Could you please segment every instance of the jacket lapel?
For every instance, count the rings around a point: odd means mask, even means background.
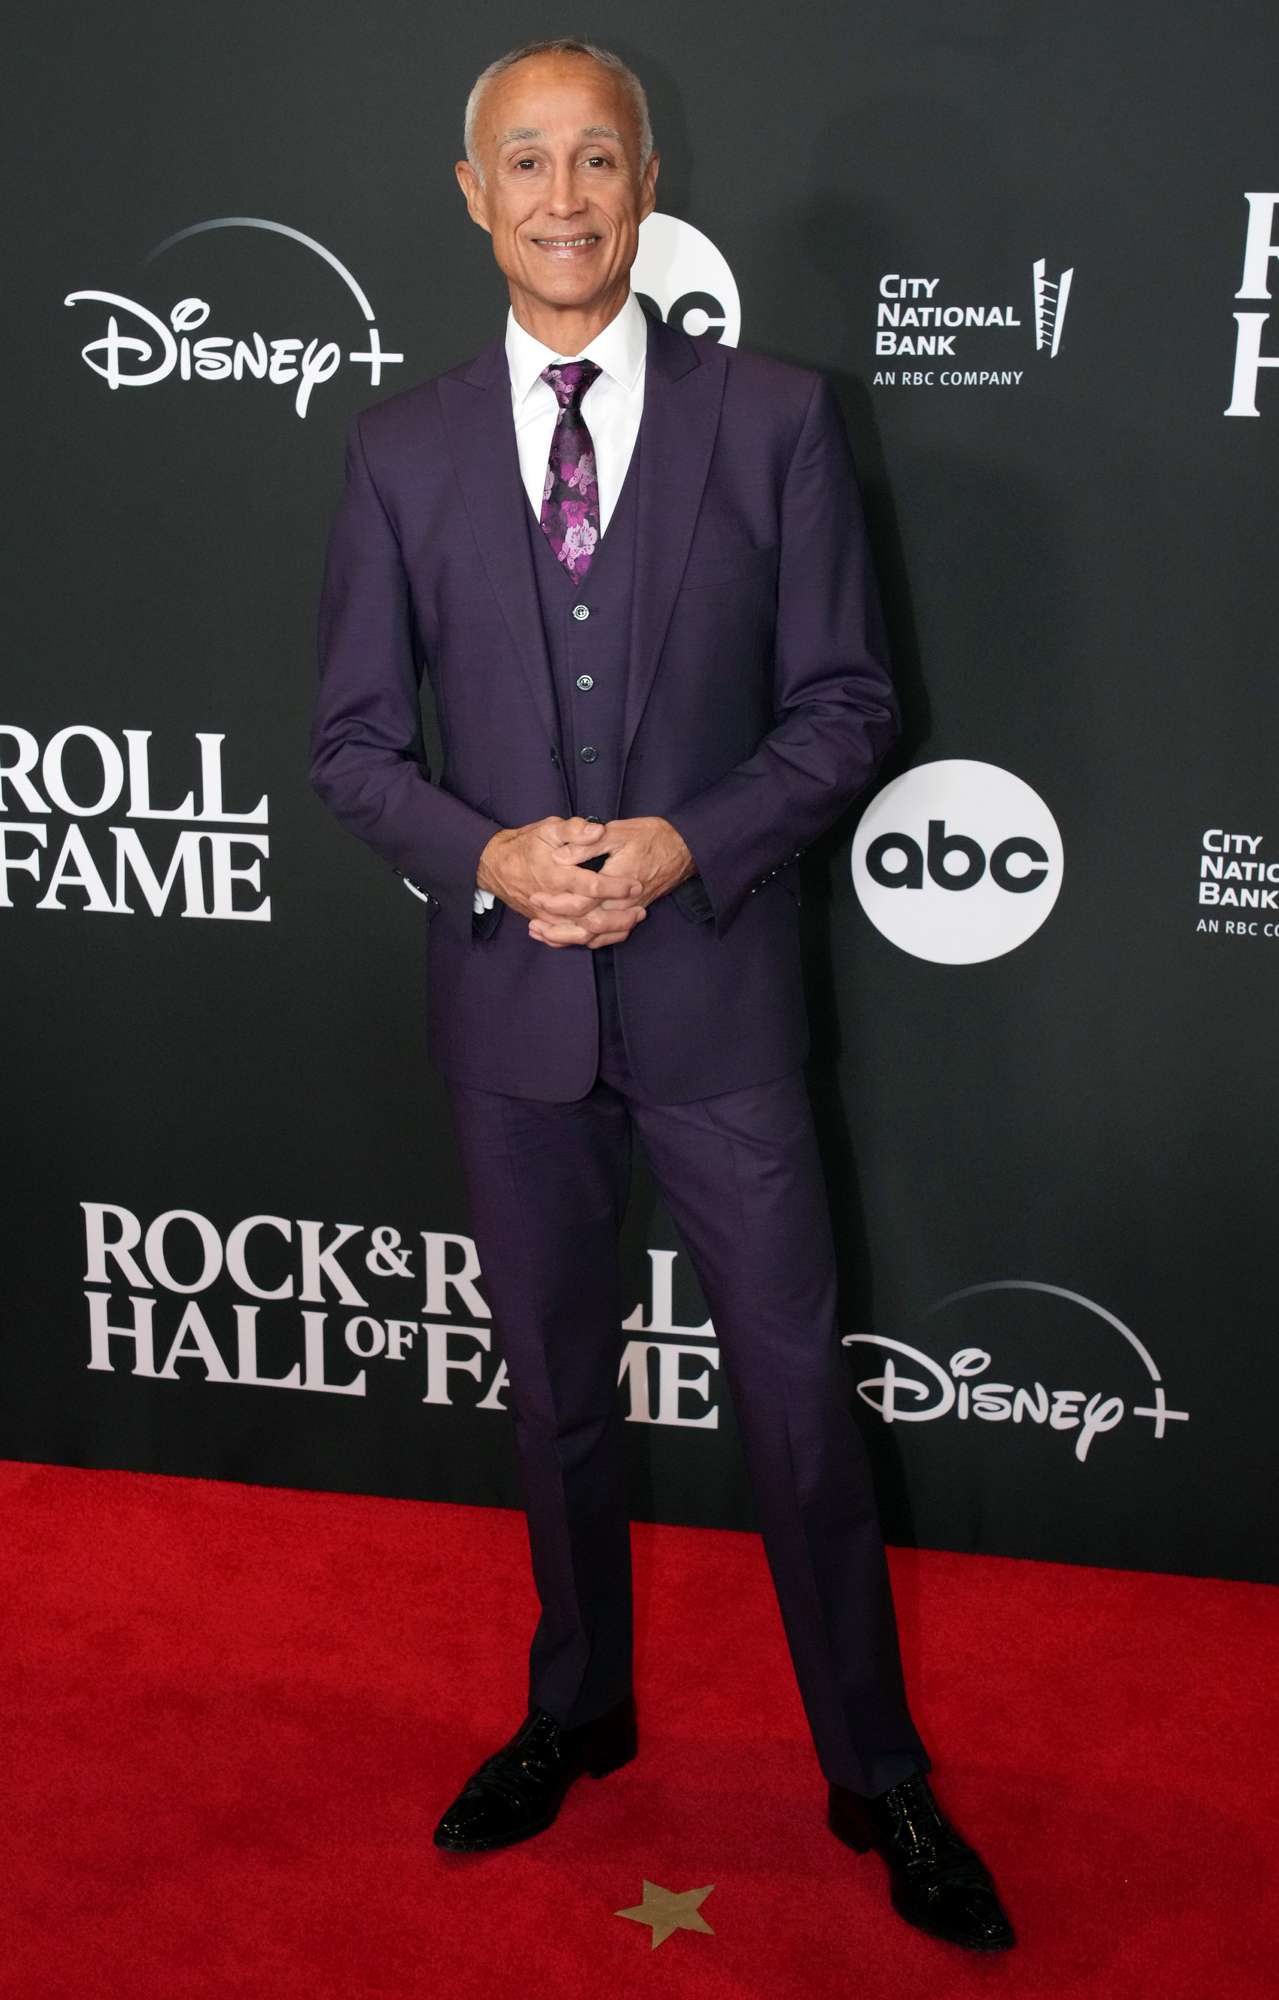
[[[647,312],[648,333],[637,503],[634,583],[621,761],[622,773],[652,686],[699,511],[718,426],[726,370],[723,350],[711,343],[699,343]],[[521,478],[512,417],[504,336],[497,336],[471,361],[439,378],[440,399],[457,482],[479,548],[485,576],[498,601],[549,742],[558,742],[558,715],[525,522],[528,503]]]
[[[653,682],[701,503],[719,421],[726,370],[724,352],[714,343],[695,344],[686,334],[649,315],[636,529],[634,589],[621,758],[622,774]]]
[[[441,404],[457,480],[481,556],[485,575],[498,601],[549,743],[558,743],[559,727],[552,678],[541,618],[525,520],[528,503],[520,472],[512,413],[504,336],[498,336],[471,362],[439,378]]]

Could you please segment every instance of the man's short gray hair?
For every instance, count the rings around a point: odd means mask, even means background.
[[[537,55],[575,54],[589,57],[618,76],[630,99],[636,115],[640,142],[640,172],[646,167],[653,151],[653,139],[646,94],[638,76],[616,53],[593,43],[573,38],[555,38],[528,42],[507,52],[488,65],[477,77],[467,99],[464,122],[464,148],[467,159],[482,183],[483,173],[475,149],[475,129],[479,104],[485,85],[519,61]]]

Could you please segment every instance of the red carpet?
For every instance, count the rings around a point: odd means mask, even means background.
[[[941,1801],[992,1863],[1020,1940],[1010,1953],[983,1959],[917,1935],[890,1910],[882,1862],[849,1853],[823,1829],[822,1794],[757,1539],[741,1534],[636,1526],[641,1756],[605,1781],[580,1780],[552,1829],[523,1846],[486,1857],[444,1857],[429,1844],[435,1818],[466,1774],[521,1718],[532,1607],[522,1516],[506,1512],[14,1464],[0,1466],[6,1528],[0,1582],[8,1638],[0,1665],[5,1761],[0,1992],[24,2000],[414,2000],[759,1996],[1067,1995],[1256,1996],[1276,1990],[1276,1761],[1273,1720],[1279,1591],[1262,1586],[896,1550],[891,1559],[913,1703]],[[653,1951],[649,1930],[612,1914],[640,1902],[644,1877],[675,1891],[714,1885],[701,1910],[714,1936],[680,1930]]]

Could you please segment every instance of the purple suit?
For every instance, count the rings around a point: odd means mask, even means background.
[[[562,576],[534,524],[519,469],[503,339],[474,360],[364,412],[350,428],[346,486],[330,540],[323,590],[311,777],[335,815],[429,898],[429,1040],[449,1088],[484,1283],[508,1377],[541,1613],[529,1655],[529,1699],[569,1726],[603,1714],[630,1690],[632,1655],[630,1551],[618,1382],[623,1314],[617,1252],[637,1134],[699,1277],[715,1325],[797,1678],[825,1776],[869,1795],[930,1764],[906,1705],[889,1579],[865,1448],[838,1365],[834,1239],[802,1067],[809,1046],[798,937],[798,857],[866,785],[898,728],[851,455],[833,392],[816,373],[680,333],[650,316],[640,436],[622,499],[583,587]],[[525,918],[502,905],[473,916],[477,859],[494,830],[573,811],[583,751],[599,817],[665,816],[682,832],[698,868],[617,947],[552,949],[529,937]],[[584,685],[587,716],[608,718],[597,749],[565,742],[564,707]],[[435,784],[426,771],[418,693],[428,674],[445,756]],[[607,634],[607,676],[577,675],[576,631]]]
[[[665,816],[686,839],[714,915],[698,923],[694,893],[659,899],[617,955],[618,993],[634,1070],[645,1093],[662,1102],[686,1101],[776,1076],[802,1063],[809,1047],[797,928],[798,856],[863,790],[898,729],[851,457],[839,409],[825,380],[808,371],[649,321],[622,781],[612,817]],[[560,764],[557,719],[526,534],[503,343],[498,337],[476,359],[365,411],[350,429],[346,491],[333,530],[320,613],[322,681],[314,720],[312,782],[333,813],[431,896],[429,1045],[446,1075],[516,1095],[558,1102],[583,1096],[595,1076],[598,1028],[589,952],[550,949],[528,937],[526,920],[499,906],[492,934],[471,919],[477,857],[495,830],[573,811]],[[436,785],[427,782],[417,695],[424,668],[435,700],[445,758]]]

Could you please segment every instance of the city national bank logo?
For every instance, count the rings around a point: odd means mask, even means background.
[[[146,1219],[123,1205],[83,1202],[88,1369],[159,1381],[194,1380],[252,1388],[365,1398],[372,1382],[397,1394],[410,1385],[422,1404],[497,1412],[506,1410],[507,1365],[495,1355],[490,1310],[480,1290],[481,1267],[473,1240],[461,1234],[254,1214],[225,1229],[197,1211],[174,1208]],[[676,1318],[673,1250],[649,1248],[649,1293],[627,1317],[618,1378],[626,1416],[630,1422],[716,1430],[718,1349],[712,1325],[682,1326]]]
[[[995,1295],[1011,1295],[1016,1311],[998,1316],[1004,1338],[1002,1372],[1021,1375],[1020,1381],[995,1379],[993,1354],[983,1345],[961,1345],[942,1360],[924,1348],[885,1336],[858,1333],[842,1337],[858,1364],[869,1360],[877,1370],[856,1380],[857,1394],[889,1424],[952,1420],[960,1424],[1030,1426],[1063,1433],[1071,1439],[1074,1458],[1084,1464],[1097,1437],[1116,1431],[1129,1417],[1150,1424],[1153,1438],[1164,1440],[1170,1422],[1188,1421],[1189,1412],[1170,1406],[1158,1366],[1140,1337],[1103,1306],[1067,1288],[1026,1280],[1001,1280],[968,1287],[938,1300],[924,1315],[926,1320],[959,1312],[990,1318]],[[1021,1355],[1027,1331],[1047,1309],[1055,1331],[1065,1330],[1073,1348],[1066,1386],[1056,1386],[1040,1378],[1038,1362],[1029,1382],[1018,1363],[1008,1366],[1009,1335]],[[1104,1338],[1091,1338],[1099,1325],[1111,1330]]]
[[[999,767],[970,760],[941,760],[913,768],[889,784],[870,804],[858,826],[850,856],[854,886],[865,913],[884,936],[910,955],[944,964],[971,964],[1002,956],[1026,942],[1048,918],[1060,892],[1064,871],[1062,838],[1049,807],[1026,782]]]
[[[640,299],[651,305],[661,319],[693,335],[706,335],[728,346],[736,346],[740,335],[741,315],[738,289],[727,261],[711,240],[693,226],[677,218],[654,211],[639,227],[637,256],[631,271],[631,287]]]
[[[1279,938],[1279,861],[1265,856],[1263,835],[1214,826],[1203,831],[1198,862],[1197,900],[1201,909],[1210,909],[1214,914],[1200,915],[1195,926],[1197,934],[1242,939],[1264,939],[1273,941]]]
[[[95,304],[106,308],[105,330],[80,349],[83,361],[113,389],[152,386],[176,376],[181,382],[234,383],[249,379],[290,388],[296,415],[305,419],[314,389],[331,379],[344,364],[367,369],[370,386],[380,386],[384,366],[403,362],[404,354],[384,349],[371,303],[352,273],[321,242],[287,225],[255,217],[221,217],[191,225],[166,238],[146,255],[149,264],[178,244],[211,231],[238,229],[262,230],[305,247],[335,272],[364,320],[355,340],[333,338],[331,329],[308,336],[285,333],[267,335],[258,329],[224,332],[211,327],[211,302],[199,296],[182,297],[161,317],[142,302],[114,292],[85,289],[66,295],[67,307]]]
[[[120,740],[90,724],[65,726],[43,743],[25,727],[0,724],[0,910],[25,905],[41,911],[160,916],[173,907],[184,918],[268,922],[271,897],[263,893],[262,870],[269,853],[267,794],[243,810],[228,805],[224,785],[221,733],[195,732],[196,752],[153,757],[151,730],[125,728]]]
[[[1276,221],[1279,210],[1279,192],[1250,192],[1244,196],[1250,210],[1246,227],[1241,282],[1235,298],[1252,303],[1245,309],[1233,314],[1237,329],[1231,400],[1224,413],[1228,416],[1258,417],[1257,397],[1259,370],[1279,368],[1279,351],[1263,353],[1262,344],[1270,319],[1272,262],[1279,261],[1279,242],[1276,238]]]
[[[903,362],[905,366],[875,370],[874,387],[1019,387],[1024,379],[1025,366],[1009,366],[1032,329],[1034,351],[1050,360],[1058,356],[1074,274],[1073,267],[1051,274],[1043,257],[1034,260],[1029,277],[1029,301],[955,301],[944,291],[940,277],[892,272],[881,277],[876,312],[875,355]],[[920,366],[921,360],[944,365]]]

